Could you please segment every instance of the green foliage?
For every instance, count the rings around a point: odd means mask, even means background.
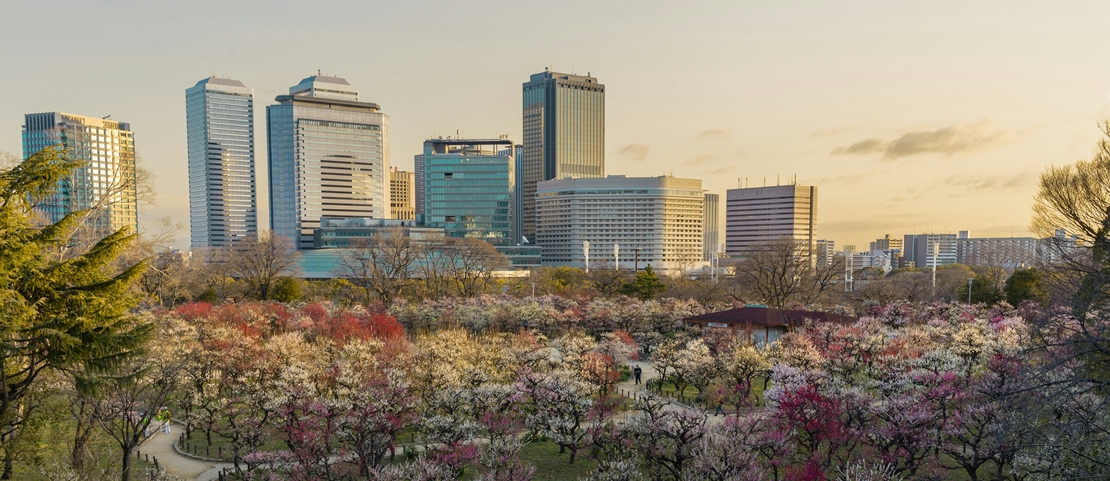
[[[1018,305],[1025,300],[1031,300],[1043,304],[1047,302],[1047,294],[1041,283],[1040,273],[1034,268],[1016,270],[1006,281],[1004,290],[1007,302],[1014,306]]]
[[[300,280],[292,277],[282,277],[277,281],[270,294],[271,299],[281,302],[291,302],[301,300],[303,296],[302,291],[302,284]]]
[[[63,153],[47,148],[10,170],[0,172],[0,299],[4,300],[0,310],[0,360],[3,364],[0,404],[0,418],[9,430],[18,428],[24,420],[16,411],[42,374],[51,370],[76,369],[91,373],[101,372],[119,364],[124,357],[142,346],[150,330],[149,326],[135,321],[127,312],[139,301],[128,286],[143,273],[146,261],[115,270],[112,265],[136,237],[125,228],[110,234],[84,251],[70,241],[84,212],[73,212],[53,225],[35,225],[33,204],[47,198],[58,183],[81,164],[67,160]],[[58,252],[66,252],[66,258],[55,258]]]
[[[666,287],[659,279],[654,272],[652,267],[648,264],[642,272],[638,272],[632,281],[626,283],[621,287],[620,292],[626,295],[636,297],[642,300],[648,300],[653,298],[665,291]]]
[[[1000,290],[986,277],[979,276],[974,278],[971,284],[971,302],[974,304],[983,303],[989,305],[997,304],[1006,298],[1004,293]],[[966,302],[968,299],[968,286],[966,283],[956,289],[957,299]]]

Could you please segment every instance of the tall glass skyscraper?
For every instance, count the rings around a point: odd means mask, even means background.
[[[192,247],[224,246],[257,230],[257,208],[255,168],[253,91],[237,80],[216,78],[214,76],[200,81],[186,92],[189,174],[190,230]]]
[[[523,234],[531,239],[535,232],[535,206],[536,184],[540,181],[570,177],[583,178],[597,178],[605,176],[604,161],[604,97],[605,87],[592,77],[544,71],[531,76],[529,81],[523,84],[523,143],[524,147],[523,174]]]
[[[53,146],[64,150],[70,159],[85,163],[60,182],[56,193],[37,209],[52,222],[57,222],[69,213],[80,210],[91,210],[84,224],[92,228],[98,236],[129,226],[133,232],[138,230],[137,184],[134,139],[129,123],[57,112],[26,114],[22,132],[23,157],[27,158],[45,148]]]
[[[322,217],[336,218],[353,217],[388,219],[390,215],[389,193],[390,185],[389,162],[388,119],[377,104],[359,101],[358,89],[342,78],[318,75],[304,79],[289,90],[289,94],[276,97],[278,105],[267,106],[268,159],[270,182],[271,227],[275,233],[292,238],[300,248],[312,248],[313,230],[318,228]]]
[[[425,226],[444,228],[446,236],[479,238],[497,246],[510,246],[515,244],[513,237],[512,208],[514,193],[514,147],[512,141],[499,139],[483,140],[454,140],[434,139],[425,141],[423,159]]]

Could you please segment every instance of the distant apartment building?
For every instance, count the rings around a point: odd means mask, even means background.
[[[237,80],[213,77],[202,80],[186,90],[190,223],[191,247],[225,246],[258,230],[255,163],[253,91]]]
[[[605,88],[595,77],[553,72],[546,70],[533,75],[523,85],[523,137],[524,157],[522,163],[523,233],[530,238],[536,232],[535,203],[538,182],[569,177],[584,178],[599,178],[605,176]]]
[[[267,106],[268,157],[269,163],[271,228],[275,233],[292,238],[299,248],[312,248],[313,231],[320,226],[320,219],[326,217],[351,217],[390,218],[389,120],[377,104],[360,101],[358,90],[342,78],[320,75],[306,78],[276,99],[278,105]]]
[[[904,249],[904,239],[892,238],[890,234],[886,234],[883,238],[870,242],[870,251],[874,252],[877,251],[889,251],[896,250],[900,252]]]
[[[726,232],[725,247],[727,255],[740,258],[757,245],[784,240],[791,240],[810,249],[815,248],[816,236],[817,186],[784,185],[779,186],[731,189],[727,191],[726,210]]]
[[[415,173],[400,170],[395,167],[390,171],[390,201],[391,215],[393,219],[404,220],[415,220]]]
[[[57,222],[70,213],[83,210],[91,210],[84,223],[101,236],[127,226],[134,232],[138,231],[137,181],[134,136],[129,123],[57,112],[26,114],[22,132],[22,144],[24,160],[48,147],[64,149],[64,156],[84,163],[59,182],[57,190],[47,199],[35,208],[51,222]]]
[[[1081,247],[1077,235],[1069,235],[1065,229],[1056,229],[1054,236],[1040,239],[1038,243],[1038,260],[1043,263],[1050,264],[1058,263],[1067,259]]]
[[[424,176],[424,224],[429,227],[443,228],[448,237],[466,237],[482,239],[496,246],[515,245],[512,223],[513,199],[515,195],[514,174],[515,161],[512,155],[515,151],[513,142],[505,139],[432,139],[424,142],[423,166]]]
[[[963,264],[971,266],[988,266],[1009,269],[1014,269],[1028,267],[1033,265],[1037,262],[1039,240],[1031,237],[985,238],[971,238],[968,236],[957,239],[957,262]]]
[[[588,241],[591,266],[612,268],[615,261],[623,268],[632,268],[638,258],[639,269],[651,264],[655,269],[668,270],[690,268],[704,259],[704,196],[701,180],[670,177],[629,177],[612,175],[604,178],[566,178],[540,182],[537,187],[536,208],[537,231],[536,242],[543,246],[543,265],[585,267],[586,257],[583,248]]]
[[[958,263],[957,234],[918,234],[916,235],[905,235],[903,241],[904,250],[903,255],[907,264],[912,262],[915,267],[925,269]]]
[[[835,241],[831,240],[820,239],[815,241],[816,263],[817,267],[824,267],[832,265],[836,254]]]
[[[703,222],[704,230],[704,235],[703,246],[705,253],[703,260],[708,261],[712,258],[719,256],[720,252],[719,237],[719,194],[706,193],[704,196],[704,218]]]

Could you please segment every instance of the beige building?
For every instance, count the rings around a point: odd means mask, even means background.
[[[543,247],[543,265],[586,267],[586,257],[583,247],[589,241],[589,259],[591,268],[612,268],[617,258],[622,268],[632,268],[636,262],[641,269],[648,265],[660,270],[679,270],[691,268],[703,262],[704,193],[701,180],[670,177],[628,177],[615,175],[602,178],[569,178],[544,181],[537,184],[536,209],[536,243]],[[620,249],[614,252],[615,244]]]
[[[415,173],[400,170],[394,167],[390,173],[390,203],[392,219],[403,220],[415,220]]]
[[[817,186],[784,185],[779,186],[731,189],[727,191],[726,208],[726,235],[725,246],[726,254],[732,257],[741,257],[754,246],[785,239],[791,239],[812,249],[816,246],[816,226]]]

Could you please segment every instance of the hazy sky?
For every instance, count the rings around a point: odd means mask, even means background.
[[[238,79],[255,90],[260,225],[267,225],[265,105],[317,69],[346,78],[391,117],[392,164],[409,170],[426,137],[462,131],[465,136],[521,138],[521,84],[542,68],[593,75],[606,85],[607,171],[611,174],[680,176],[704,179],[704,188],[722,195],[744,177],[751,187],[796,175],[799,183],[819,186],[818,237],[861,247],[882,234],[971,231],[974,236],[1026,235],[1037,176],[1048,165],[1069,163],[1089,155],[1099,136],[1097,122],[1110,116],[1110,70],[1105,38],[1110,2],[838,2],[512,1],[459,2],[119,1],[4,1],[0,6],[0,150],[21,154],[20,133],[24,113],[54,110],[131,122],[140,156],[157,175],[158,203],[143,210],[143,223],[167,216],[182,224],[180,245],[187,246],[188,216],[184,90],[213,73]]]

